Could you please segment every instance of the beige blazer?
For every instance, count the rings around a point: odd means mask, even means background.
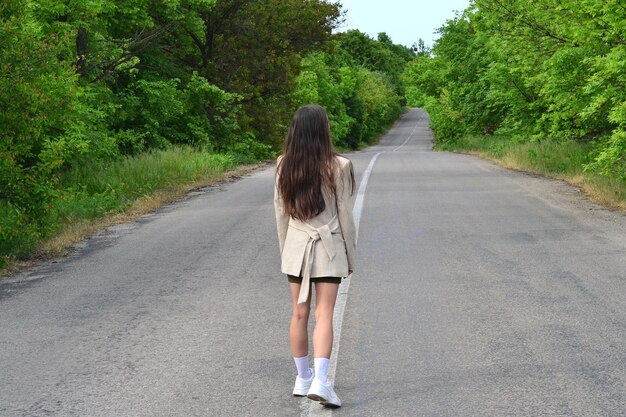
[[[275,183],[274,200],[275,210],[281,260],[281,271],[286,274],[303,277],[298,303],[307,302],[311,277],[347,277],[350,271],[355,271],[356,245],[356,230],[352,213],[352,191],[351,176],[352,164],[350,160],[338,155],[339,169],[335,174],[336,196],[324,194],[326,206],[325,210],[315,217],[304,222],[291,218],[284,210],[283,204]]]

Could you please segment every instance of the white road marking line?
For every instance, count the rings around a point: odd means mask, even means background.
[[[355,224],[356,232],[356,239],[358,242],[358,235],[363,204],[366,189],[368,181],[374,166],[375,162],[382,152],[377,152],[372,158],[365,172],[364,173],[358,190],[353,209],[353,215]]]
[[[344,313],[350,285],[352,278],[342,280],[336,302],[333,320],[334,335],[333,344],[328,373],[328,378],[334,382],[335,376],[338,356],[340,345],[340,339]],[[374,165],[377,159],[382,152],[378,152],[372,158],[361,180],[357,193],[353,209],[353,214],[356,231],[356,239],[358,242],[359,228],[366,188]],[[313,416],[326,415],[331,410],[321,407],[317,402],[307,401],[302,410],[301,416]]]
[[[418,125],[416,124],[407,138],[402,144],[393,150],[393,152],[394,152],[406,145],[413,135]]]

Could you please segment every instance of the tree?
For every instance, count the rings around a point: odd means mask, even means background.
[[[404,86],[400,77],[406,63],[413,59],[414,55],[410,48],[400,45],[395,45],[387,34],[383,32],[379,34],[378,41],[371,38],[364,33],[357,30],[351,30],[344,33],[337,34],[338,43],[338,53],[343,54],[351,58],[353,64],[362,66],[370,71],[384,73],[389,77],[394,88],[398,94],[404,95]]]
[[[86,142],[71,132],[79,127],[75,116],[78,103],[76,99],[77,79],[73,62],[68,60],[71,55],[71,40],[70,33],[65,26],[52,33],[47,32],[46,27],[34,18],[34,5],[28,1],[3,2],[0,14],[0,124],[0,253],[18,254],[29,249],[36,240],[47,233],[43,219],[47,213],[51,199],[55,191],[55,173],[68,159],[85,150]]]
[[[599,144],[587,169],[604,174],[626,178],[624,108],[626,100],[626,24],[626,7],[618,0],[591,0],[582,2],[573,0],[474,0],[473,5],[455,19],[448,21],[440,30],[441,36],[433,48],[431,59],[417,58],[404,72],[408,100],[427,106],[440,140],[453,140],[467,134],[499,134],[518,140],[567,140],[588,141]]]

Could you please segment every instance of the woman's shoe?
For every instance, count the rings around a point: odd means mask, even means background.
[[[301,378],[299,375],[297,376],[293,392],[293,396],[298,396],[303,397],[307,396],[309,390],[311,386],[312,382],[314,378],[314,374],[313,369],[309,368],[310,374],[310,378],[308,379]]]
[[[323,405],[329,407],[341,407],[341,402],[334,390],[331,382],[324,383],[317,378],[313,378],[310,389],[309,390],[307,396],[310,400],[319,401]]]

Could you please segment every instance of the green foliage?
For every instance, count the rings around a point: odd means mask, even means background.
[[[356,70],[333,61],[332,55],[321,52],[315,52],[305,57],[302,62],[302,69],[296,81],[297,85],[294,94],[298,105],[315,103],[324,106],[328,112],[332,127],[332,139],[335,144],[341,146],[349,146],[348,134],[356,120],[349,115],[346,101],[355,94],[357,83],[357,78]]]
[[[131,83],[117,95],[117,103],[109,116],[109,128],[117,133],[121,151],[125,154],[135,154],[150,149],[166,149],[172,144],[181,144],[190,145],[200,149],[226,152],[234,145],[242,133],[237,120],[241,112],[240,95],[225,92],[194,72],[183,87],[179,79],[155,80],[140,79]]]
[[[386,74],[378,73],[373,73],[366,70],[361,70],[361,82],[358,91],[358,96],[362,104],[361,117],[359,123],[361,126],[361,139],[367,143],[376,137],[396,120],[400,114],[402,109],[400,97],[396,94],[391,81],[387,78]]]
[[[193,52],[173,53],[180,59],[193,61],[199,74],[226,91],[235,92],[243,97],[241,102],[245,116],[240,121],[240,125],[262,142],[277,147],[282,143],[284,131],[290,120],[294,105],[291,94],[295,86],[301,57],[312,51],[324,49],[331,37],[332,30],[338,25],[340,16],[339,4],[318,0],[226,0],[217,2],[210,12],[202,15],[202,31],[192,33],[188,30],[176,29],[177,36],[184,42],[196,46]]]
[[[35,241],[49,232],[44,219],[56,189],[55,173],[66,161],[84,150],[86,142],[71,133],[77,123],[73,116],[76,105],[77,78],[71,65],[59,58],[68,57],[69,33],[64,29],[48,35],[45,26],[34,18],[33,3],[26,1],[3,2],[0,14],[0,121],[0,213],[2,218],[0,232],[0,253],[19,255],[30,248]]]
[[[194,163],[201,172],[204,166],[230,166],[236,163],[251,163],[275,157],[296,105],[317,101],[327,107],[333,124],[333,140],[340,147],[356,147],[370,141],[399,114],[404,86],[400,77],[404,64],[413,57],[413,50],[394,44],[384,33],[375,40],[356,32],[344,37],[364,44],[360,56],[332,32],[342,21],[340,3],[322,0],[43,0],[0,1],[0,138],[0,258],[25,256],[71,218],[86,218],[124,209],[137,197],[178,181],[195,181],[197,174],[186,176],[183,171]]]
[[[114,161],[107,162],[90,160],[77,165],[63,173],[60,178],[61,190],[58,196],[50,206],[48,221],[50,228],[57,229],[77,221],[92,219],[107,214],[120,212],[130,207],[139,199],[150,195],[156,191],[176,189],[182,184],[187,184],[215,179],[227,170],[232,168],[236,162],[231,155],[201,152],[189,147],[174,146],[170,150],[145,152],[137,156],[126,156]],[[24,241],[19,249],[25,250]]]
[[[335,53],[315,52],[308,55],[302,60],[301,71],[296,80],[296,87],[293,95],[298,105],[315,103],[324,106],[328,112],[332,127],[332,137],[334,144],[340,147],[356,148],[361,144],[370,143],[401,114],[403,98],[396,92],[402,89],[399,76],[402,67],[407,61],[407,56],[413,53],[403,46],[394,45],[384,33],[379,35],[379,41],[375,41],[359,31],[353,31],[336,35]]]
[[[626,131],[622,130],[618,130],[597,149],[594,160],[585,166],[587,172],[595,172],[608,177],[615,177],[626,182]]]
[[[324,106],[328,112],[332,127],[332,138],[335,146],[355,148],[362,143],[368,143],[399,117],[402,108],[400,98],[396,93],[391,81],[383,73],[375,73],[363,68],[343,65],[324,53],[314,53],[303,59],[303,69],[297,80],[297,87],[294,94],[299,105],[315,103]]]
[[[441,36],[432,49],[432,54],[419,56],[405,68],[401,78],[406,86],[407,102],[427,107],[438,142],[452,143],[464,140],[465,136],[491,134],[509,138],[517,146],[522,142],[551,140],[589,142],[593,148],[593,161],[579,162],[587,167],[587,171],[624,179],[624,131],[626,92],[626,8],[618,1],[591,0],[583,2],[568,0],[556,2],[549,0],[475,0],[472,6],[440,28]]]
[[[488,157],[506,161],[510,165],[514,167],[545,175],[554,176],[561,178],[582,175],[584,165],[589,162],[589,153],[594,146],[589,143],[579,143],[571,141],[551,140],[519,142],[503,136],[485,136],[469,135],[452,142],[443,143],[439,145],[441,149],[468,152],[479,152]]]
[[[162,188],[174,187],[178,184],[188,183],[209,177],[232,167],[235,161],[229,155],[200,152],[188,147],[173,147],[169,150],[147,152],[137,156],[128,156],[112,162],[87,161],[70,169],[61,176],[60,181],[64,191],[54,205],[53,215],[61,222],[70,221],[77,218],[89,218],[126,208],[139,198]]]
[[[402,95],[404,94],[404,83],[402,82],[401,75],[406,64],[414,58],[414,53],[411,49],[401,45],[394,44],[389,36],[385,32],[380,32],[376,41],[364,33],[357,30],[350,30],[337,35],[338,41],[338,48],[337,53],[345,57],[346,62],[352,66],[360,66],[372,72],[384,73],[389,79],[396,93]]]
[[[439,97],[440,90],[444,83],[445,68],[442,68],[443,60],[424,55],[418,56],[417,57],[406,65],[401,77],[403,82],[406,86],[405,96],[406,94],[407,105],[413,107],[417,106],[421,107],[425,107],[427,97]]]

